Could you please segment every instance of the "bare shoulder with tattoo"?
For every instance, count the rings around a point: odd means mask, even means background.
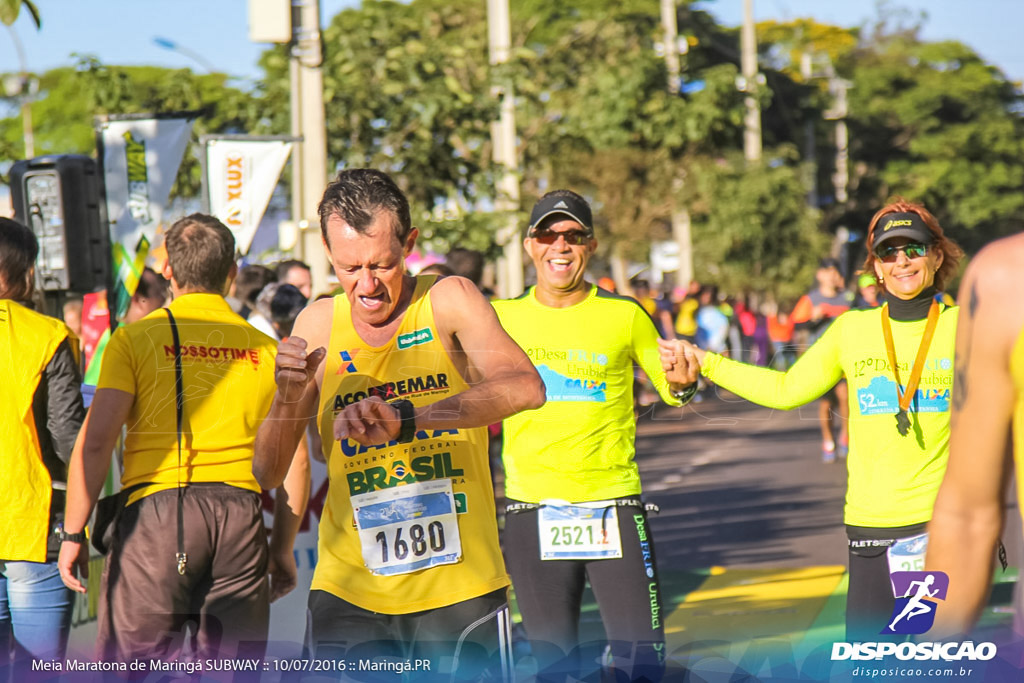
[[[996,360],[1002,371],[1008,374],[1010,353],[1024,325],[1024,276],[1024,233],[991,243],[971,261],[960,288],[959,297],[961,307],[957,347],[953,398],[954,418],[971,394],[983,388],[973,384],[980,379],[985,383],[996,378],[969,371],[974,364]]]

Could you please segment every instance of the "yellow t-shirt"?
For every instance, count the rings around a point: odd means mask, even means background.
[[[849,391],[849,429],[848,484],[844,520],[849,525],[880,528],[908,526],[929,521],[948,458],[957,307],[943,307],[925,362],[918,389],[908,409],[911,427],[906,437],[898,432],[895,416],[899,408],[894,375],[889,364],[881,323],[882,308],[848,312],[841,315],[786,373],[739,363],[708,352],[701,372],[717,384],[753,402],[773,408],[791,409],[820,397],[845,375]],[[927,321],[891,321],[895,351],[901,381],[907,383]]]
[[[380,348],[365,343],[352,327],[350,306],[345,294],[334,297],[333,323],[324,369],[319,408],[319,426],[328,459],[329,486],[319,529],[319,557],[310,588],[328,592],[361,608],[387,614],[404,614],[451,605],[510,585],[498,542],[494,498],[488,460],[486,428],[419,431],[410,444],[389,443],[365,448],[347,439],[340,442],[333,438],[333,419],[344,407],[372,395],[388,400],[403,398],[418,406],[431,404],[469,388],[443,347],[433,315],[430,292],[436,276],[418,277],[415,292],[395,336]],[[377,563],[402,557],[405,570],[424,553],[428,539],[435,551],[445,546],[445,538],[430,530],[432,523],[408,522],[399,538],[392,527],[377,534],[364,532],[361,539],[354,517],[367,494],[410,496],[422,486],[445,485],[444,479],[450,481],[462,554],[454,563],[427,566],[428,560],[408,573],[384,574],[394,568],[369,570],[365,552]],[[382,503],[393,514],[398,507],[426,520],[427,496]]]
[[[46,317],[11,300],[0,299],[0,374],[4,379],[4,394],[0,410],[0,470],[3,474],[0,484],[0,560],[45,562],[52,489],[51,475],[44,464],[33,412],[33,398],[45,371],[59,345],[69,334],[65,325],[57,319]]]
[[[1014,455],[1016,466],[1018,499],[1024,506],[1024,486],[1019,482],[1024,482],[1024,329],[1022,329],[1011,352],[1010,365],[1010,370],[1015,390],[1015,401],[1012,421],[1013,425]]]
[[[650,318],[635,300],[592,287],[586,299],[568,308],[551,308],[538,302],[533,288],[515,300],[494,301],[493,305],[507,333],[524,349],[545,382],[547,402],[540,409],[524,411],[505,420],[503,429],[506,496],[514,500],[536,503],[549,498],[578,503],[636,495],[641,492],[639,473],[634,458],[636,429],[633,400],[634,362],[641,366],[667,404],[680,405],[670,394],[657,347],[658,334]]]
[[[252,474],[253,443],[260,423],[268,412],[275,392],[274,365],[276,342],[246,323],[219,295],[198,293],[181,296],[169,306],[177,322],[182,350],[184,397],[181,470],[178,466],[174,349],[171,327],[165,310],[161,309],[132,324],[119,327],[111,337],[104,355],[97,389],[117,389],[136,396],[128,418],[124,454],[123,488],[148,481],[156,484],[133,494],[131,502],[157,491],[177,487],[179,482],[220,482],[257,492],[261,489]]]
[[[691,297],[687,297],[680,305],[675,327],[677,334],[689,337],[695,337],[697,330],[696,313],[700,306],[698,299]]]

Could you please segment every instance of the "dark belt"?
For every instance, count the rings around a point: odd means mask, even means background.
[[[606,503],[606,507],[630,507],[641,508],[647,512],[660,513],[660,508],[657,504],[649,502],[646,503],[638,498],[630,497],[626,498],[613,499],[605,501],[587,501]],[[523,512],[538,509],[547,505],[540,503],[526,503],[518,502],[505,505],[505,510],[506,514],[511,513]],[[579,505],[575,503],[569,503],[569,505]]]

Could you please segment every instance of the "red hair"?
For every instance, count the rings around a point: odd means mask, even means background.
[[[897,198],[878,211],[873,217],[869,225],[867,235],[868,254],[863,266],[864,272],[874,275],[876,272],[874,267],[877,260],[872,245],[874,241],[875,231],[882,217],[889,213],[900,212],[912,212],[917,214],[929,229],[933,239],[930,248],[943,252],[943,260],[935,274],[935,288],[943,292],[946,285],[958,270],[960,261],[964,255],[963,250],[947,236],[935,217],[922,205],[908,201],[902,198]]]

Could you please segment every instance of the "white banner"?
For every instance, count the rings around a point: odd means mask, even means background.
[[[115,302],[118,318],[123,314],[136,287],[150,247],[162,222],[164,209],[191,135],[193,120],[184,118],[161,118],[105,121],[100,123],[103,148],[103,167],[107,209],[115,273]]]
[[[292,147],[291,141],[272,140],[210,139],[206,146],[206,166],[210,213],[222,221],[234,233],[239,251],[244,254],[248,251]]]

